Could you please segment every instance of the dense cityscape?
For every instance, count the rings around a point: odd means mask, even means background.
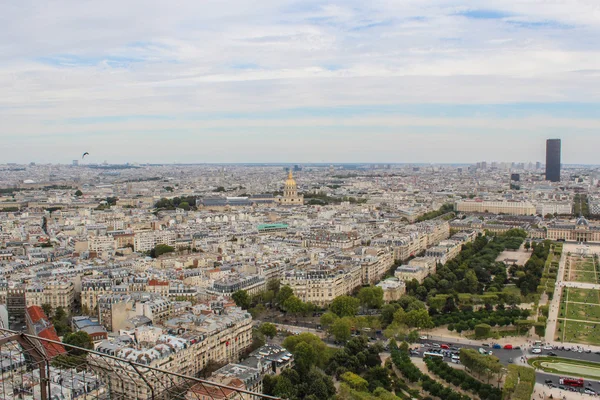
[[[598,264],[600,225],[599,169],[560,165],[560,142],[549,140],[546,163],[479,162],[473,165],[180,165],[94,164],[86,161],[89,153],[67,165],[1,165],[0,232],[0,321],[3,327],[39,340],[41,353],[49,359],[50,390],[65,393],[62,398],[155,398],[157,389],[137,370],[143,366],[281,398],[404,398],[425,396],[492,399],[529,397],[536,383],[563,393],[578,385],[547,377],[554,367],[531,363],[536,353],[593,366],[600,340],[595,321],[600,318]],[[3,351],[3,398],[37,398],[42,382],[40,374],[30,370],[23,355]],[[234,398],[233,390],[221,394],[203,384],[156,378],[165,393],[177,388],[182,398]],[[594,377],[593,369],[580,376]],[[589,382],[585,392],[596,392]],[[522,377],[532,371],[530,382]],[[466,370],[447,367],[465,365]]]
[[[588,400],[600,397],[600,45],[600,3],[596,0],[350,0],[100,1],[0,1],[0,400]]]

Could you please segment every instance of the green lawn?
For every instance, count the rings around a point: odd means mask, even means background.
[[[567,288],[563,288],[563,293],[561,299],[561,303],[565,303],[568,295],[568,302],[575,302],[595,304],[600,304],[600,291],[589,289]]]
[[[583,344],[600,345],[600,323],[589,323],[570,321],[566,321],[563,326],[562,322],[558,324],[561,330],[559,333],[557,327],[557,335],[562,341],[563,335],[563,331],[566,330],[564,337],[564,342],[579,343]]]
[[[569,276],[569,277],[571,281],[589,283],[597,283],[596,274],[595,272],[576,270],[577,271],[572,271]]]
[[[586,258],[578,261],[573,265],[573,269],[577,270],[581,270],[593,272],[595,271],[594,261],[590,258]]]
[[[538,368],[550,373],[565,374],[579,377],[596,379],[600,378],[600,363],[589,362],[570,359],[551,357],[532,357],[527,362],[536,369]]]
[[[596,321],[600,322],[600,305],[585,304],[573,303],[569,302],[568,305],[566,318],[587,321]]]

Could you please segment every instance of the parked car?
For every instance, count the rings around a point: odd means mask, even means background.
[[[488,347],[491,346],[487,343],[483,343],[482,346]]]
[[[491,350],[488,352],[488,356],[489,354],[490,356],[494,354],[493,353]]]
[[[493,347],[495,349],[500,349],[503,347],[499,344],[493,344],[492,348]]]
[[[553,352],[548,352],[548,356],[552,356],[553,357],[557,356],[557,354]]]
[[[448,349],[451,347],[446,344],[441,344],[440,348],[441,347],[443,349]]]
[[[481,355],[482,353],[482,355],[487,353],[487,351],[485,349],[481,348],[478,349],[478,350]]]
[[[517,346],[513,347],[513,349],[517,350],[521,350],[521,346]]]
[[[532,348],[531,351],[531,353],[535,354],[539,354],[543,351],[539,348]]]
[[[585,394],[592,395],[596,395],[596,392],[593,390],[586,388],[584,391]]]
[[[510,350],[514,348],[513,347],[511,344],[506,344],[505,346],[504,344],[504,349]]]
[[[432,344],[434,348],[440,348],[440,345],[438,343],[434,343]]]
[[[512,364],[513,363],[513,359],[511,358],[510,358],[507,360],[509,361],[507,362]]]
[[[543,382],[546,384],[547,384],[554,382],[550,379],[547,379]]]
[[[426,340],[429,338],[425,335],[421,336],[420,335],[420,339],[422,340]]]
[[[545,350],[553,350],[553,347],[551,345],[547,345],[542,348]]]

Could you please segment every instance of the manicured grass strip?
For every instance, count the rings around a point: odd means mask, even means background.
[[[571,319],[586,321],[600,321],[600,305],[589,304],[573,303],[569,302],[567,312],[566,318]]]
[[[553,357],[535,357],[528,360],[529,364],[536,369],[540,369],[546,372],[578,377],[587,378],[596,380],[600,378],[600,363],[596,363],[587,361],[576,360]]]
[[[589,323],[565,320],[564,335],[564,342],[571,343],[578,343],[596,345],[600,345],[600,322],[596,323],[592,322]]]

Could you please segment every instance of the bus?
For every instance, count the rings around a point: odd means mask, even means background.
[[[429,358],[427,357],[443,359],[444,358],[443,354],[436,353],[432,352],[424,352],[423,354],[423,358]]]
[[[559,384],[564,385],[575,387],[583,387],[584,385],[584,380],[580,378],[576,378],[560,377],[559,380]]]

